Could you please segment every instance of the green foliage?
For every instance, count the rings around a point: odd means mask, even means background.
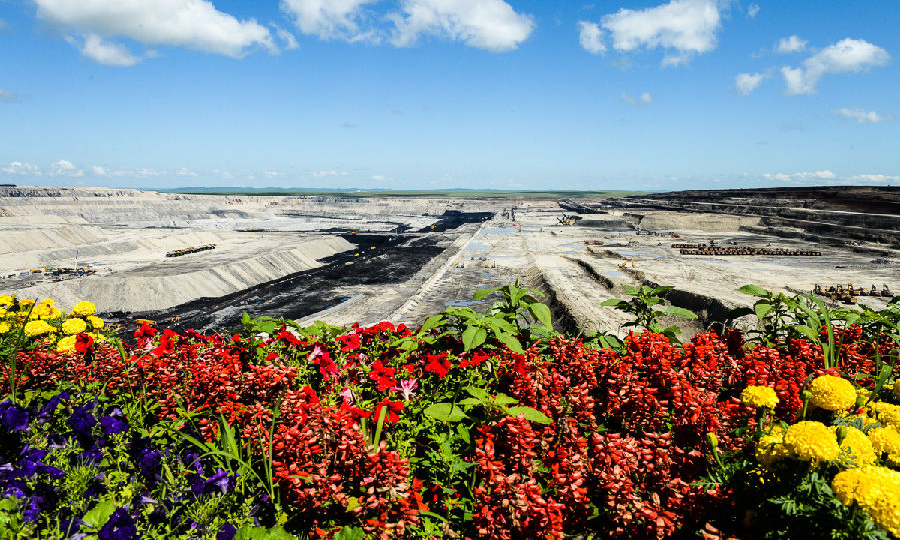
[[[646,285],[639,287],[624,285],[625,293],[631,296],[631,300],[611,299],[605,301],[600,305],[614,307],[619,310],[632,315],[634,319],[625,323],[622,327],[643,327],[653,332],[665,335],[674,342],[678,342],[677,335],[682,331],[675,325],[663,328],[658,322],[658,318],[666,315],[688,319],[696,319],[697,315],[689,310],[670,305],[663,310],[666,301],[661,295],[674,288],[670,286],[651,287]],[[602,342],[612,343],[605,335]]]
[[[473,301],[478,301],[498,292],[502,293],[503,299],[495,302],[485,314],[479,313],[468,307],[451,307],[444,310],[444,315],[454,318],[465,350],[470,351],[482,346],[493,348],[501,344],[520,354],[525,351],[519,338],[523,337],[529,342],[533,341],[533,335],[546,335],[552,332],[551,314],[548,307],[534,297],[543,295],[539,291],[519,287],[518,279],[516,284],[477,290],[473,297]]]

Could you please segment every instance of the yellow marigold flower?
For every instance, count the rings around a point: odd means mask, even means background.
[[[875,402],[870,404],[868,408],[876,417],[880,423],[900,428],[900,406],[884,402]]]
[[[35,321],[31,321],[26,324],[24,329],[25,333],[28,337],[35,337],[48,334],[54,331],[55,329],[43,320],[37,320]]]
[[[4,334],[10,331],[11,328],[9,324],[5,322],[0,322],[0,334]]]
[[[745,403],[757,408],[767,408],[772,409],[778,404],[779,400],[773,388],[762,386],[748,386],[741,392],[741,400]]]
[[[755,455],[758,462],[767,468],[776,462],[790,456],[790,452],[784,444],[784,438],[785,430],[781,425],[775,424],[770,428],[766,434],[761,437],[757,444]]]
[[[88,301],[81,301],[76,304],[73,308],[72,312],[79,317],[86,317],[92,315],[96,310],[96,306],[92,303]]]
[[[842,457],[847,456],[855,467],[859,467],[873,464],[877,458],[872,443],[865,433],[853,427],[847,426],[843,426],[844,434],[843,440],[839,442],[842,453]],[[837,435],[840,428],[836,427],[829,428]],[[845,465],[851,465],[848,461]]]
[[[93,330],[98,330],[103,329],[105,325],[104,321],[100,318],[95,316],[88,316],[86,319],[90,324]]]
[[[809,386],[810,398],[810,402],[814,405],[823,409],[831,411],[843,411],[855,405],[857,397],[857,393],[852,383],[843,378],[827,375],[816,377]]]
[[[791,455],[797,459],[805,461],[824,461],[837,459],[840,453],[835,434],[826,426],[820,422],[808,421],[801,421],[796,424],[789,426],[784,436],[784,443]]]
[[[86,331],[87,325],[85,321],[81,319],[76,318],[72,318],[66,320],[62,325],[62,329],[64,333],[71,335],[77,334]]]
[[[888,461],[892,463],[900,464],[900,432],[895,428],[891,426],[884,426],[869,430],[868,437],[872,444],[873,449],[877,456],[881,456],[886,453]]]
[[[35,300],[31,299],[21,299],[23,300],[19,300],[19,305],[26,309],[35,304]]]
[[[831,486],[837,497],[843,504],[849,505],[856,503],[880,526],[896,536],[900,536],[900,473],[884,467],[873,466],[847,470],[838,473],[832,481]]]
[[[10,306],[14,304],[13,297],[12,297],[8,295],[2,294],[4,295],[0,295],[0,306]]]
[[[43,300],[42,299],[41,304],[52,306],[56,303],[55,302],[54,300],[50,298],[47,298]]]
[[[4,307],[0,307],[0,318],[5,318],[8,312],[7,311]],[[2,305],[1,303],[0,305]]]
[[[106,342],[107,340],[106,336],[102,334],[92,333],[94,332],[89,332],[86,334],[95,340],[93,341],[100,342]]]
[[[76,336],[71,335],[64,338],[59,341],[56,348],[57,352],[70,352],[75,350]]]
[[[31,311],[30,318],[33,320],[38,319],[46,319],[51,312],[51,307],[43,304],[36,305]]]

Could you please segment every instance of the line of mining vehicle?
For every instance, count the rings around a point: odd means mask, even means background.
[[[166,253],[166,257],[176,257],[199,252],[209,250],[216,249],[216,244],[201,245],[203,246],[190,247],[178,250],[171,251]]]

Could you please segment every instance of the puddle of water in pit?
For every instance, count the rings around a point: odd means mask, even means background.
[[[481,301],[448,301],[444,302],[444,306],[463,307],[470,307],[481,304]]]
[[[481,234],[509,234],[513,233],[518,232],[518,228],[486,228],[481,231]]]
[[[480,251],[489,251],[490,249],[489,247],[483,244],[476,242],[470,242],[468,246],[469,249]]]
[[[611,279],[626,279],[626,275],[622,272],[618,271],[607,271],[600,274],[604,276]]]

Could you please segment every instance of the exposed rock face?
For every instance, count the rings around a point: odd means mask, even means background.
[[[840,187],[788,188],[772,188],[717,191],[695,190],[610,199],[602,202],[599,207],[627,208],[635,212],[646,210],[670,210],[679,212],[728,214],[739,216],[758,216],[758,223],[742,225],[750,230],[791,237],[804,237],[798,231],[823,241],[841,244],[849,240],[878,242],[900,248],[900,187],[877,187],[845,186]]]

